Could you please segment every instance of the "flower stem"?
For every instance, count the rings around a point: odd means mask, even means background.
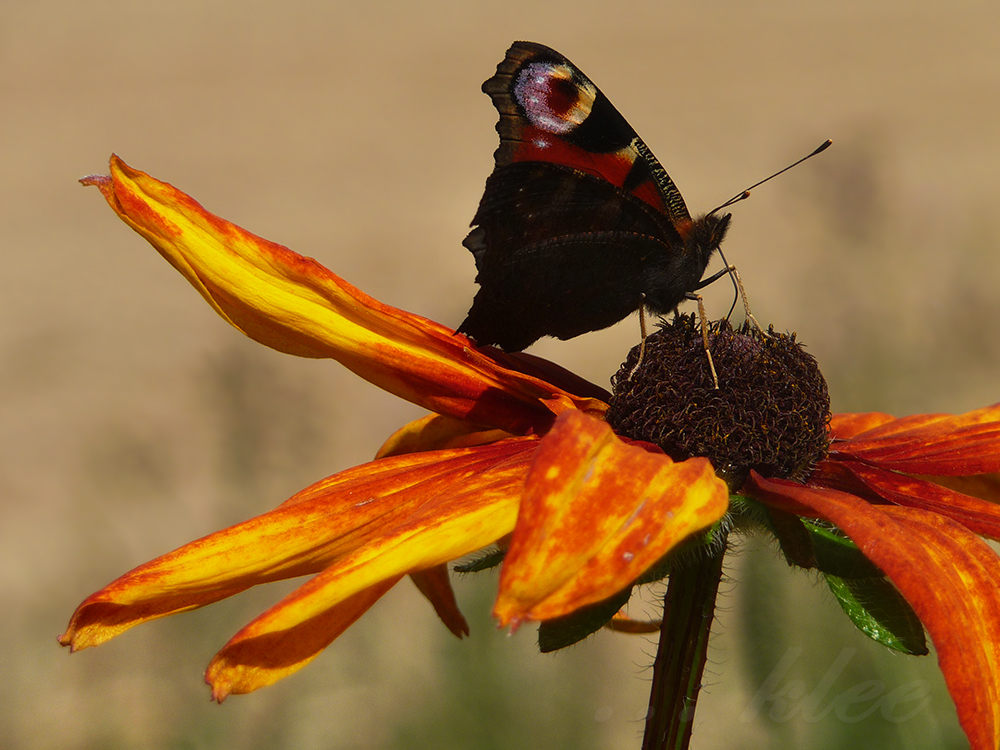
[[[654,666],[649,708],[647,715],[642,750],[687,750],[690,741],[695,708],[707,655],[708,642],[722,570],[725,547],[724,542],[713,554],[683,565],[671,571],[664,603],[664,615],[657,654]]]

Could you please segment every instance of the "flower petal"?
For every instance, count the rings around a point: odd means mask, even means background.
[[[421,506],[456,492],[475,492],[481,477],[495,467],[514,463],[522,473],[510,480],[516,485],[509,493],[516,498],[538,439],[516,438],[488,446],[405,455],[371,462],[336,474],[300,492],[274,510],[191,543],[139,567],[87,598],[77,609],[59,642],[77,649],[97,645],[144,621],[210,604],[260,583],[315,573],[366,544],[377,543],[388,527],[421,518]]]
[[[993,503],[1000,504],[1000,473],[989,473],[954,477],[926,476],[922,478],[969,496],[974,497]]]
[[[917,613],[934,642],[945,681],[957,707],[960,722],[974,750],[996,750],[1000,739],[1000,559],[980,538],[961,525],[938,514],[922,510],[892,506],[874,506],[857,497],[837,491],[810,488],[782,480],[767,480],[754,473],[744,489],[760,500],[795,513],[818,516],[833,522],[853,539],[864,553],[886,573]]]
[[[251,643],[234,644],[230,653],[232,659],[254,664],[239,672],[226,669],[226,665],[216,660],[211,663],[205,673],[205,680],[212,688],[212,699],[221,703],[228,695],[246,693],[274,682],[297,671],[317,657],[329,644],[367,611],[375,602],[398,582],[401,576],[395,576],[356,593],[315,618],[301,622],[286,631],[263,637]]]
[[[828,430],[831,440],[851,438],[858,434],[895,420],[893,416],[885,413],[872,412],[868,413],[844,413],[832,415]]]
[[[110,176],[85,177],[83,184],[98,186],[119,217],[150,242],[201,294],[220,316],[251,338],[276,350],[301,356],[333,358],[373,384],[432,411],[518,433],[545,431],[559,410],[576,407],[602,412],[601,390],[593,386],[581,398],[534,375],[529,360],[512,358],[491,348],[475,349],[466,337],[428,319],[385,305],[361,292],[313,260],[254,235],[210,213],[186,194],[135,169],[112,155]]]
[[[450,631],[459,638],[470,635],[470,631],[468,623],[458,607],[455,595],[449,577],[447,565],[443,563],[425,570],[412,573],[411,578],[418,589],[431,603],[441,620]]]
[[[649,621],[632,619],[623,613],[619,612],[604,627],[613,631],[632,634],[647,634],[661,631],[662,626],[662,620]]]
[[[513,436],[502,430],[483,430],[477,425],[437,414],[431,414],[406,424],[389,437],[376,454],[377,458],[416,452],[473,446],[491,443]]]
[[[340,619],[330,614],[350,598],[406,574],[429,569],[489,544],[513,528],[521,489],[535,447],[519,441],[520,451],[478,472],[473,479],[441,489],[429,502],[381,527],[373,538],[341,558],[240,630],[214,658],[207,673],[215,694],[248,692],[272,683],[309,663],[340,631]],[[296,655],[294,664],[286,659],[273,667],[274,655],[285,649]],[[309,638],[305,648],[298,635],[302,632],[327,634]],[[331,617],[338,627],[326,629]]]
[[[666,456],[622,443],[607,424],[578,412],[565,412],[542,441],[528,477],[515,531],[502,569],[499,595],[493,612],[502,626],[526,619],[551,619],[611,596],[626,587],[684,538],[718,520],[728,509],[728,491],[707,459],[696,458],[677,464]]]
[[[855,435],[846,441],[832,443],[830,451],[831,458],[849,457],[887,469],[911,473],[940,476],[958,476],[1000,472],[1000,403],[990,406],[960,415],[916,415],[890,421]]]
[[[856,461],[841,460],[834,463],[834,468],[847,472],[861,484],[863,495],[865,488],[882,500],[898,505],[925,509],[952,518],[978,534],[1000,540],[1000,505],[967,495],[933,482],[886,470]],[[860,494],[842,479],[828,483],[834,488]],[[822,484],[824,476],[822,472],[810,479],[810,484],[817,480]]]

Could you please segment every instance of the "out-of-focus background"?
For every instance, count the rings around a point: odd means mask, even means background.
[[[0,7],[0,599],[0,745],[4,748],[637,748],[656,643],[603,632],[561,654],[538,656],[530,627],[507,638],[487,618],[496,576],[461,579],[458,593],[474,628],[471,640],[454,640],[406,580],[310,666],[276,686],[214,706],[200,674],[212,655],[237,629],[289,589],[281,584],[131,631],[107,645],[70,656],[54,642],[78,602],[126,570],[190,540],[268,509],[316,479],[368,459],[388,434],[419,412],[326,362],[290,358],[255,345],[220,320],[167,264],[76,178],[105,170],[110,153],[190,193],[208,209],[319,261],[381,300],[457,326],[475,294],[473,257],[460,245],[493,163],[496,112],[479,88],[515,38],[541,41],[565,53],[601,87],[659,157],[695,211],[705,211],[831,137],[833,149],[765,187],[737,207],[725,251],[739,267],[759,321],[797,332],[828,375],[835,411],[961,411],[997,401],[1000,332],[1000,6],[993,2],[700,3],[374,2],[82,2],[39,0]],[[888,655],[848,625],[821,581],[787,568],[770,548],[750,540],[732,556],[694,736],[697,748],[964,747],[935,659]],[[614,328],[569,342],[544,341],[532,349],[605,385],[638,335],[634,317]],[[708,300],[716,317],[727,311],[732,291],[722,282]]]

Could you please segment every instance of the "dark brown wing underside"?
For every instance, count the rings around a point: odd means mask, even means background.
[[[635,197],[598,178],[553,164],[523,161],[497,169],[490,178],[474,222],[477,226],[464,242],[475,256],[480,287],[468,316],[459,329],[483,344],[496,344],[507,350],[521,350],[546,334],[566,338],[611,325],[641,306],[645,268],[661,259],[679,253],[683,244],[669,220]]]

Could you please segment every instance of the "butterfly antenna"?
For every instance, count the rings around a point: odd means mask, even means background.
[[[832,140],[828,139],[822,144],[809,154],[801,158],[777,172],[758,182],[750,186],[716,208],[709,212],[709,216],[719,211],[728,207],[749,197],[752,190],[824,151],[832,144]]]

